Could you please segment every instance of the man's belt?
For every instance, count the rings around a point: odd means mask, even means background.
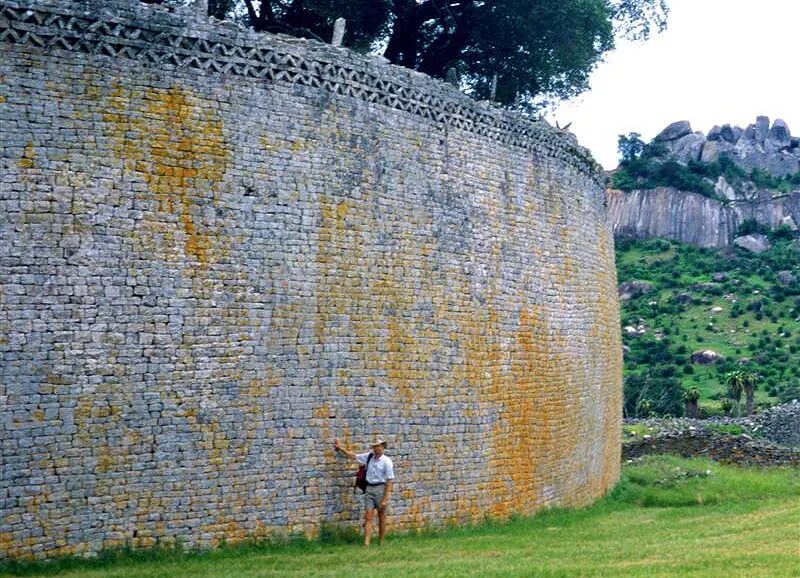
[[[376,486],[385,485],[385,482],[377,483],[371,483],[367,482],[367,485],[370,486]]]

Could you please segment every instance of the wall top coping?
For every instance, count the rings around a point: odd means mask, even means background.
[[[585,173],[603,189],[604,181],[602,169],[571,133],[502,109],[485,101],[474,101],[449,84],[412,70],[390,64],[380,57],[368,56],[313,40],[255,32],[233,23],[199,16],[194,7],[171,10],[155,5],[146,5],[133,0],[0,0],[0,42],[34,46],[44,49],[57,49],[115,58],[130,58],[161,69],[191,68],[209,74],[236,75],[268,81],[304,85],[382,105],[429,119],[442,129],[459,129],[484,136],[504,145],[518,147],[559,159]]]

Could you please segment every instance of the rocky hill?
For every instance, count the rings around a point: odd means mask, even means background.
[[[769,230],[783,226],[795,231],[800,220],[800,138],[793,136],[784,120],[777,119],[770,125],[769,117],[759,116],[754,123],[744,128],[727,124],[712,127],[707,135],[694,131],[687,120],[670,124],[646,145],[631,139],[620,167],[612,173],[608,197],[610,217],[617,237],[640,238],[663,237],[704,247],[723,247],[732,244],[743,224],[753,222]]]

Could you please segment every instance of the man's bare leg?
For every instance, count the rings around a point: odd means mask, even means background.
[[[370,545],[370,541],[372,532],[372,518],[374,511],[373,509],[368,509],[365,511],[364,526],[364,546],[367,547]]]
[[[386,515],[385,508],[380,508],[382,509],[378,509],[379,529],[379,544],[382,545],[384,540],[386,525]]]

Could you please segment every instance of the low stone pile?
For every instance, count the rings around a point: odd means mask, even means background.
[[[625,420],[626,425],[642,424],[652,433],[624,441],[622,451],[623,460],[635,459],[644,455],[667,453],[690,457],[706,457],[717,461],[742,465],[775,466],[800,466],[800,401],[796,400],[791,403],[777,406],[755,416],[738,418],[718,417],[702,420],[681,418],[671,419],[657,419]],[[723,432],[726,426],[739,426],[744,433],[737,435]]]
[[[753,420],[758,427],[764,437],[776,443],[784,445],[800,447],[800,400],[794,400],[793,402],[774,407],[754,417]]]
[[[787,466],[800,467],[800,448],[781,446],[762,439],[755,439],[748,435],[739,435],[723,434],[704,429],[693,429],[681,431],[671,431],[623,443],[622,454],[623,461],[637,458],[651,454],[675,454],[684,457],[705,457],[719,462],[752,466]]]

